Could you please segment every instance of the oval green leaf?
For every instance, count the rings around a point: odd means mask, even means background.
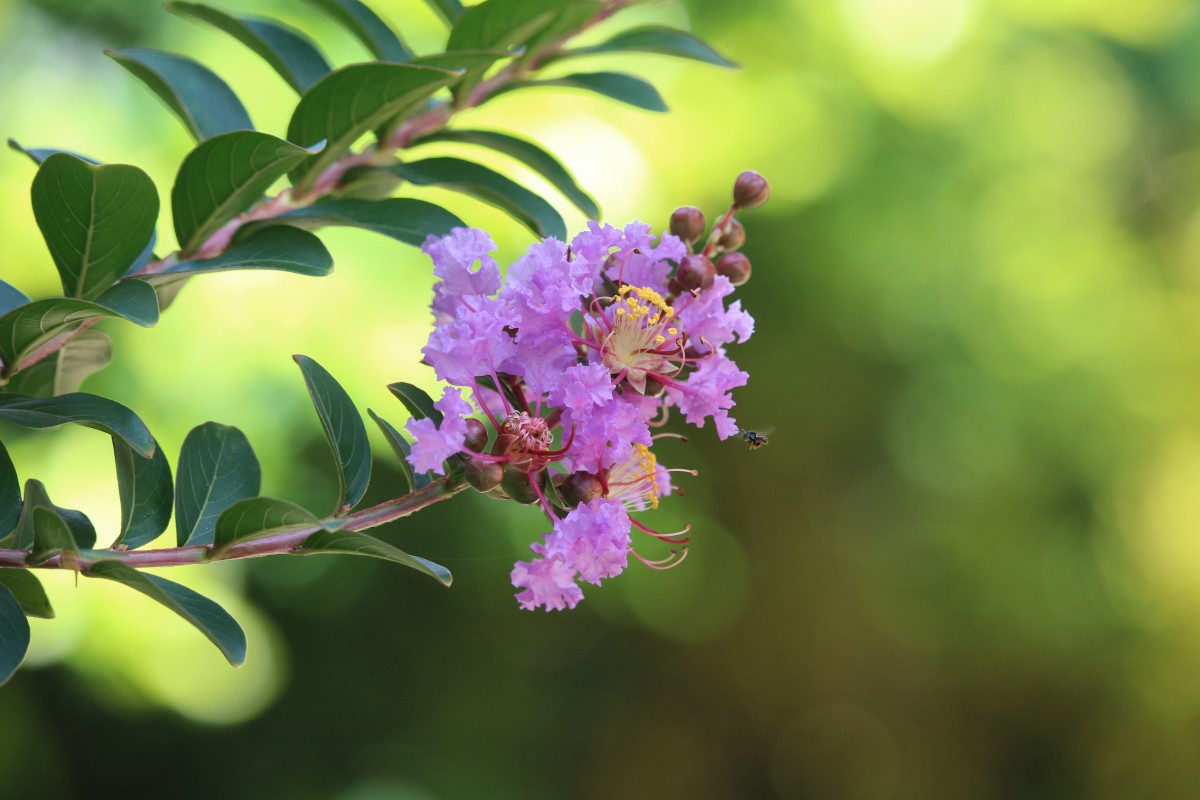
[[[411,109],[441,88],[457,80],[461,74],[431,67],[379,63],[351,65],[331,73],[311,88],[299,102],[289,124],[287,140],[303,144],[311,144],[324,140],[327,147],[320,153],[310,157],[289,173],[299,196],[306,192],[325,169],[347,152],[357,139],[365,133]]]
[[[593,73],[577,73],[553,79],[517,81],[504,85],[490,96],[495,97],[521,89],[539,87],[561,87],[586,90],[624,103],[640,109],[657,112],[664,112],[669,109],[659,92],[649,83],[639,78],[622,73],[608,72],[595,72]]]
[[[235,427],[208,422],[191,430],[183,443],[176,472],[175,507],[178,546],[213,544],[216,524],[222,512],[238,501],[259,495],[261,475],[258,461],[245,435]]]
[[[122,440],[143,457],[150,458],[156,449],[154,440],[144,423],[128,407],[103,397],[86,393],[72,393],[51,398],[31,398],[18,395],[0,395],[0,418],[22,427],[34,429],[49,428],[68,423],[73,423],[100,430]]]
[[[333,514],[338,515],[354,507],[361,500],[369,482],[371,463],[370,449],[364,424],[350,397],[331,375],[315,361],[303,355],[294,355],[294,359],[300,368],[310,395],[333,453],[339,481],[338,499]]]
[[[66,153],[56,153],[43,162],[33,181],[31,193],[34,216],[59,273],[66,296],[93,300],[112,286],[136,260],[151,239],[159,211],[159,200],[154,184],[142,170],[126,164],[94,166]]]
[[[205,259],[195,259],[178,262],[156,273],[144,276],[144,280],[155,286],[171,283],[187,275],[235,270],[254,269],[278,270],[311,277],[328,275],[333,267],[332,257],[318,238],[312,234],[289,226],[275,226],[256,231],[217,256]]]
[[[399,164],[391,168],[400,176],[417,185],[433,185],[461,192],[501,209],[528,228],[540,238],[555,237],[561,240],[566,240],[566,228],[563,219],[547,201],[508,178],[482,165],[456,158],[440,157]]]
[[[31,397],[49,397],[78,391],[86,378],[108,364],[112,357],[111,341],[105,332],[89,329],[73,335],[61,349],[15,374],[5,388],[6,391]]]
[[[411,58],[412,52],[401,40],[394,30],[371,9],[358,0],[306,0],[308,4],[333,18],[360,41],[379,61],[392,62],[403,62]]]
[[[33,538],[33,547],[27,561],[32,565],[43,563],[51,557],[76,550],[75,540],[65,520],[53,508],[37,507],[32,510]]]
[[[42,585],[35,575],[29,570],[13,568],[0,569],[0,587],[6,588],[18,602],[26,616],[47,619],[51,619],[56,616]]]
[[[156,447],[154,455],[150,459],[143,458],[119,440],[113,440],[113,447],[121,509],[121,527],[114,544],[133,549],[151,542],[166,530],[172,513],[173,503],[173,486],[170,465],[160,446]]]
[[[191,59],[173,54],[143,48],[129,48],[105,53],[142,81],[161,98],[178,117],[197,141],[233,130],[253,130],[253,125],[243,105],[226,83],[208,68]]]
[[[444,142],[471,144],[488,148],[509,156],[521,162],[542,176],[590,219],[599,219],[600,210],[593,199],[583,191],[563,165],[547,151],[532,142],[502,133],[479,130],[446,130],[424,137],[413,144]]]
[[[143,327],[152,327],[158,321],[158,301],[153,288],[139,280],[123,280],[93,301],[68,298],[49,298],[32,302],[0,316],[0,358],[3,362],[4,375],[11,375],[23,366],[22,361],[40,347],[60,335],[67,333],[86,320],[98,317],[119,317]]]
[[[186,156],[179,169],[172,192],[172,203],[175,231],[185,257],[189,255],[222,226],[257,201],[274,182],[305,159],[319,151],[320,146],[310,151],[268,134],[252,131],[234,131],[207,139]]]
[[[227,508],[220,516],[216,525],[214,557],[234,543],[279,533],[299,531],[308,528],[339,528],[344,520],[323,521],[310,511],[292,502],[277,498],[263,496],[244,499]]]
[[[126,585],[148,596],[177,614],[201,631],[222,653],[233,667],[239,666],[245,661],[247,646],[245,635],[239,624],[219,605],[189,588],[160,577],[143,573],[116,560],[101,560],[83,572],[85,576],[115,581]]]
[[[330,226],[351,226],[373,231],[414,246],[420,246],[429,235],[445,236],[452,228],[465,226],[462,220],[439,206],[424,201],[405,198],[397,198],[376,201],[343,199],[321,200],[311,205],[285,213],[260,224],[265,225],[286,224],[308,229]]]
[[[294,89],[300,94],[331,71],[331,67],[314,43],[301,33],[277,21],[233,16],[208,6],[185,2],[173,2],[166,5],[167,10],[185,17],[189,17],[208,23],[232,36],[262,58]]]
[[[607,53],[642,52],[666,55],[695,60],[727,68],[736,68],[738,64],[727,59],[706,43],[689,32],[662,26],[644,26],[621,32],[601,44],[585,47],[574,48],[548,59],[545,63],[572,57]]]
[[[30,631],[28,622],[20,604],[9,589],[0,584],[0,686],[6,683],[16,671],[23,660],[28,649],[30,638]]]
[[[434,578],[445,586],[451,586],[452,576],[448,569],[431,561],[411,555],[389,544],[361,532],[341,530],[332,532],[328,531],[319,531],[306,539],[301,549],[295,552],[300,555],[333,554],[359,555],[383,559],[406,566],[419,571]]]

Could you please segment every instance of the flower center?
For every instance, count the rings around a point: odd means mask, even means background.
[[[638,392],[645,393],[647,375],[675,372],[671,359],[682,355],[678,328],[673,325],[675,313],[658,292],[648,288],[623,285],[613,303],[611,330],[601,344],[603,362],[608,370],[615,375],[623,375]]]
[[[655,510],[658,506],[661,493],[658,482],[658,474],[657,459],[646,446],[635,443],[633,456],[612,468],[607,479],[608,489],[607,496],[618,500],[631,510],[643,510],[648,507]]]

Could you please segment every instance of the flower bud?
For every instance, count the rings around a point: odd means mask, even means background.
[[[747,282],[750,276],[751,266],[749,259],[743,254],[739,252],[732,252],[721,255],[715,263],[717,274],[724,276],[735,286],[740,286]]]
[[[466,420],[467,430],[464,442],[464,446],[468,449],[477,453],[484,452],[488,442],[488,433],[486,428],[480,421],[473,419]]]
[[[502,465],[496,462],[487,462],[467,457],[463,475],[469,485],[481,492],[488,492],[500,485],[503,478],[504,471]]]
[[[675,279],[684,291],[706,290],[712,287],[716,272],[715,267],[711,260],[702,255],[690,255],[684,257],[676,270]]]
[[[672,213],[669,224],[669,231],[688,244],[694,243],[704,235],[706,221],[704,215],[698,208],[688,206],[678,208]]]
[[[718,247],[724,251],[733,251],[738,249],[745,243],[745,230],[741,223],[734,218],[730,218],[724,231],[718,240]]]
[[[511,465],[504,465],[501,485],[506,494],[512,499],[521,504],[531,504],[538,501],[537,493],[530,480],[539,480],[541,476],[533,475],[515,468]]]
[[[768,183],[759,173],[752,171],[745,171],[739,175],[735,183],[733,194],[735,206],[742,209],[751,209],[762,205],[770,198],[770,188]]]
[[[566,503],[572,506],[586,503],[603,495],[603,487],[598,477],[586,472],[578,471],[567,477],[558,488],[560,495]]]

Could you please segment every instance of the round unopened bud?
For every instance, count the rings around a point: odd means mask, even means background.
[[[558,488],[560,494],[564,501],[572,506],[586,503],[603,495],[603,487],[598,477],[586,472],[578,471],[567,477]]]
[[[738,249],[744,244],[746,236],[744,226],[735,218],[730,218],[723,233],[718,240],[718,245],[721,250],[726,251],[733,251]]]
[[[705,216],[698,208],[688,206],[678,208],[672,213],[669,224],[669,231],[687,243],[694,243],[704,235],[706,224]]]
[[[743,254],[739,252],[724,253],[716,262],[717,274],[724,276],[735,286],[740,286],[748,281],[751,271],[751,264],[749,259]]]
[[[480,421],[473,419],[466,420],[467,430],[464,442],[464,446],[468,449],[477,453],[484,452],[488,442],[488,433],[486,428]]]
[[[755,171],[745,171],[738,176],[735,183],[733,194],[735,207],[749,209],[763,205],[770,197],[770,188],[767,180]]]
[[[538,501],[537,493],[531,481],[540,479],[539,475],[533,475],[515,468],[510,464],[504,466],[501,485],[506,494],[512,499],[521,504],[531,504]]]
[[[674,277],[682,289],[686,291],[707,290],[712,287],[716,273],[715,266],[710,259],[702,255],[689,255],[682,259],[677,269]]]
[[[487,462],[467,457],[464,469],[464,477],[469,485],[481,492],[488,492],[500,485],[504,474],[503,466],[497,462]]]

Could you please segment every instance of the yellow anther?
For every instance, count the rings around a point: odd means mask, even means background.
[[[666,339],[661,335],[659,335],[655,337],[655,339],[656,343],[661,344],[665,343]]]
[[[666,330],[668,334],[674,336],[678,334],[678,330],[674,327],[670,327]]]

